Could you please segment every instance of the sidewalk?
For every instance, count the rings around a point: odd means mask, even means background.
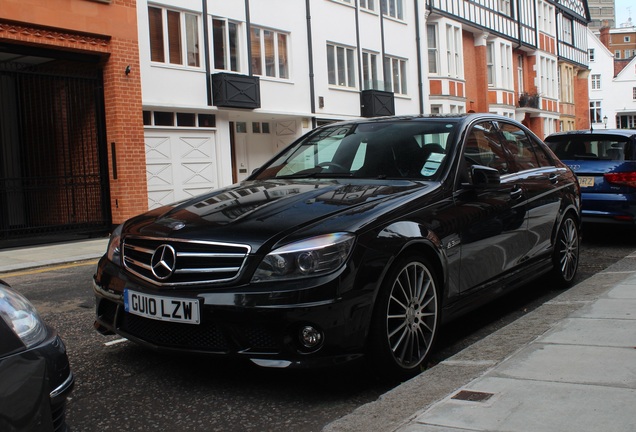
[[[614,265],[564,292],[535,310],[382,396],[379,400],[360,407],[352,413],[326,426],[324,432],[383,431],[410,432],[493,431],[563,432],[570,431],[636,431],[636,251]]]
[[[96,259],[102,256],[106,251],[108,243],[108,238],[102,238],[98,239],[86,240],[67,243],[61,243],[20,248],[6,249],[0,250],[0,273],[5,273],[52,265],[87,260]]]

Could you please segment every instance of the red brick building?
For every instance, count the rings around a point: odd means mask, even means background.
[[[0,247],[42,241],[49,236],[53,238],[94,235],[107,232],[111,226],[147,209],[147,196],[136,5],[134,0],[3,0],[0,12],[0,164]]]

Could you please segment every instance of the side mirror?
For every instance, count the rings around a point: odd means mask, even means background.
[[[473,186],[480,188],[487,188],[491,186],[496,186],[500,184],[500,175],[499,171],[493,168],[480,165],[472,165],[470,169],[472,181]]]

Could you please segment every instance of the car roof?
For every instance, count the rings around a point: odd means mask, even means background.
[[[553,137],[561,137],[581,135],[589,136],[612,135],[617,135],[627,137],[631,137],[636,135],[636,130],[632,129],[598,129],[594,130],[588,129],[578,130],[559,132],[550,135],[545,139],[547,140]]]
[[[450,119],[458,120],[462,122],[470,122],[479,119],[499,121],[507,121],[517,124],[521,124],[521,123],[511,118],[495,114],[487,113],[463,113],[461,114],[423,114],[387,116],[346,120],[328,124],[326,126],[361,123],[378,122],[405,121],[413,120],[414,121],[431,119],[432,120],[439,120]]]

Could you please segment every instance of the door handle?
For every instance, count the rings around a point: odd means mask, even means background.
[[[511,199],[516,200],[521,198],[523,193],[523,189],[517,186],[516,185],[510,193],[510,195]]]
[[[550,182],[554,184],[558,183],[558,175],[554,173],[551,173],[548,178]]]

